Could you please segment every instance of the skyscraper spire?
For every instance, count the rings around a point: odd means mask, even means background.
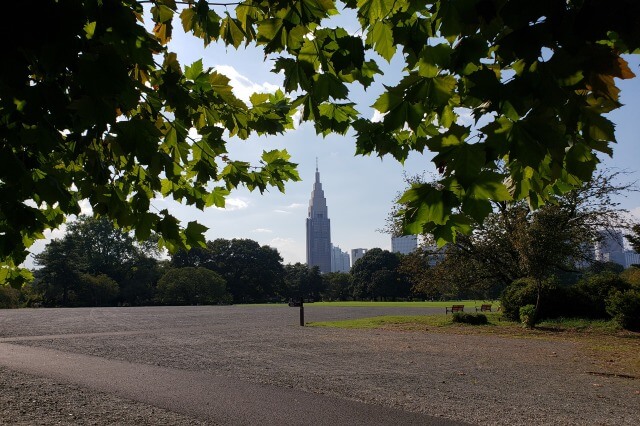
[[[328,210],[326,201],[320,180],[318,161],[316,157],[316,177],[309,204],[308,217],[306,221],[307,239],[307,264],[310,266],[318,266],[321,272],[326,273],[331,271],[331,249],[330,226],[330,221],[328,217]]]

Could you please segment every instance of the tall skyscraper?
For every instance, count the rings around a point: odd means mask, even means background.
[[[307,239],[306,243],[307,255],[307,264],[310,266],[318,266],[321,273],[326,273],[331,272],[331,262],[332,258],[330,230],[330,221],[328,217],[328,210],[326,201],[320,180],[320,175],[316,164],[315,182],[311,196],[306,224]]]

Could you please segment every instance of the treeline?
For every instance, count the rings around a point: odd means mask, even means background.
[[[68,224],[64,237],[50,242],[43,251],[35,257],[34,281],[18,290],[5,287],[0,288],[0,307],[39,306],[56,307],[109,306],[133,306],[163,304],[178,305],[280,302],[299,297],[314,300],[370,300],[405,299],[416,296],[411,290],[411,283],[400,270],[402,256],[379,249],[370,250],[354,267],[352,273],[340,273],[321,275],[318,268],[298,263],[285,265],[277,250],[248,239],[218,239],[207,242],[206,247],[181,251],[165,259],[159,251],[156,239],[139,243],[129,234],[117,228],[108,220],[83,216]]]
[[[505,315],[516,320],[522,307],[534,305],[537,319],[567,316],[598,318],[615,318],[627,328],[640,328],[640,268],[632,267],[625,271],[619,265],[588,260],[588,250],[574,236],[584,236],[588,226],[568,226],[567,211],[563,206],[553,205],[532,213],[522,206],[515,206],[492,215],[482,229],[470,236],[460,236],[455,244],[450,244],[441,249],[422,248],[409,255],[401,255],[377,248],[370,250],[352,266],[350,273],[320,274],[318,268],[298,263],[284,265],[278,250],[247,239],[219,239],[207,242],[205,247],[179,252],[167,259],[161,259],[156,240],[139,243],[106,220],[83,217],[70,224],[64,238],[52,241],[36,259],[35,281],[19,290],[0,288],[0,307],[37,306],[65,307],[94,306],[183,305],[276,302],[302,297],[308,300],[398,300],[501,299]]]

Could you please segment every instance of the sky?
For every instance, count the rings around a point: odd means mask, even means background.
[[[152,204],[159,210],[166,208],[185,224],[194,219],[209,228],[205,235],[207,240],[241,238],[247,238],[278,249],[285,263],[306,262],[305,222],[315,175],[316,158],[329,211],[332,243],[345,251],[357,248],[391,248],[390,236],[377,231],[384,226],[394,199],[405,187],[403,176],[434,172],[429,156],[413,152],[403,166],[391,157],[386,158],[355,156],[355,140],[352,133],[323,137],[316,134],[312,124],[304,123],[294,130],[278,136],[252,137],[245,141],[229,139],[228,150],[232,159],[257,163],[263,151],[286,148],[298,166],[301,182],[288,182],[285,194],[274,188],[262,194],[241,188],[232,192],[224,209],[210,208],[203,211],[179,204],[170,199],[155,199]],[[246,100],[252,92],[272,92],[282,85],[282,76],[271,73],[272,61],[265,61],[263,53],[254,48],[234,50],[214,43],[205,49],[201,40],[182,33],[177,21],[169,50],[177,52],[183,66],[202,58],[205,67],[212,67],[229,77],[236,95]],[[640,179],[640,77],[630,80],[618,81],[624,106],[608,116],[616,125],[618,144],[614,146],[613,158],[603,158],[603,166],[632,172],[630,180]],[[397,57],[389,64],[377,56],[377,61],[385,73],[379,82],[365,91],[353,84],[350,100],[357,103],[357,108],[365,117],[373,117],[371,106],[383,88],[379,83],[394,84],[400,79],[401,63]],[[640,220],[640,193],[631,193],[617,201]],[[47,239],[36,243],[32,248],[32,254],[41,251],[50,238],[63,236],[64,228],[46,233]],[[358,31],[357,22],[349,17],[338,17],[336,23],[354,34]],[[627,58],[634,73],[640,76],[640,55]],[[31,255],[25,265],[33,266]],[[82,211],[90,212],[90,207],[85,204]]]

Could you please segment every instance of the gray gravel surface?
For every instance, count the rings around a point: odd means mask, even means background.
[[[139,364],[220,376],[250,383],[270,385],[412,412],[476,424],[587,424],[636,425],[640,423],[640,381],[629,378],[595,376],[592,360],[583,357],[574,344],[540,340],[432,333],[428,330],[409,332],[298,327],[298,309],[282,307],[227,306],[223,307],[187,307],[55,309],[0,311],[0,343],[50,349]],[[88,388],[6,369],[0,369],[0,424],[199,424],[202,420]],[[323,308],[306,305],[306,321],[354,318],[379,315],[433,313],[441,310],[398,308]]]

